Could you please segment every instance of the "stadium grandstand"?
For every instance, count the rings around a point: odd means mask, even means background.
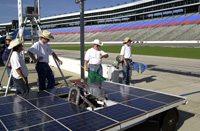
[[[92,41],[97,38],[103,41],[122,41],[125,36],[129,36],[135,41],[191,41],[196,40],[197,42],[200,38],[200,0],[142,0],[134,2],[107,8],[98,9],[85,11],[84,17],[85,21],[85,41],[88,42]],[[72,13],[55,16],[45,17],[40,19],[40,26],[42,30],[49,30],[53,34],[55,38],[52,42],[80,42],[80,12],[75,12],[77,13]],[[2,33],[6,31],[6,27],[12,25],[12,22],[8,23],[0,24],[0,30]],[[30,24],[27,24],[27,29],[30,29]]]

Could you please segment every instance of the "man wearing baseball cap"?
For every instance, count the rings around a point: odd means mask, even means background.
[[[8,49],[8,47],[13,39],[14,38],[10,35],[7,35],[6,38],[6,42],[7,46],[4,51],[2,55],[2,59],[5,66],[7,62],[7,61],[11,51],[12,50]],[[8,76],[9,78],[11,70],[11,66],[10,62],[9,62],[6,68]],[[12,78],[11,79],[9,87],[13,88],[14,86],[14,84]]]
[[[48,42],[54,38],[51,34],[50,32],[45,30],[45,31],[38,33],[40,40],[32,45],[28,51],[28,52],[30,56],[34,61],[36,64],[36,70],[38,74],[39,82],[39,90],[51,89],[54,88],[55,83],[55,79],[52,71],[49,65],[48,66],[49,60],[49,56],[51,53],[53,57],[57,60],[59,64],[62,64],[62,62],[53,51],[49,45]],[[48,80],[48,84],[46,88],[46,79]]]
[[[20,55],[20,53],[23,49],[23,44],[22,46],[23,41],[22,41],[17,38],[13,40],[12,40],[8,48],[9,49],[13,49],[13,50],[10,61],[11,62],[12,70],[12,76],[16,89],[16,94],[20,94],[24,95],[28,93],[29,93],[28,76],[28,70],[24,60],[23,59]]]

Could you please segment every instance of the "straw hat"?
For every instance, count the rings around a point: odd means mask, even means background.
[[[99,39],[95,39],[92,43],[93,44],[100,45],[98,46],[103,46],[103,44]]]
[[[11,35],[7,35],[9,36],[6,36],[6,40],[11,40],[12,42],[13,38]]]
[[[49,31],[45,30],[43,32],[39,32],[38,34],[39,36],[50,40],[54,39],[54,38]]]
[[[124,44],[128,42],[129,41],[133,42],[132,41],[129,37],[126,37],[124,40],[123,44],[124,42]]]
[[[24,42],[20,40],[17,38],[13,40],[12,40],[9,46],[8,45],[8,49],[11,49],[23,43]]]

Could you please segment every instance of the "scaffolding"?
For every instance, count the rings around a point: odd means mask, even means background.
[[[37,34],[37,30],[39,30],[39,32],[42,32],[40,26],[40,0],[34,0],[34,7],[26,7],[26,10],[24,15],[23,12],[23,0],[18,0],[18,18],[19,30],[17,35],[16,38],[18,38],[23,41],[26,39],[31,39],[33,44],[37,41],[39,40],[39,36]],[[5,90],[5,96],[7,96],[8,90],[9,90],[9,86],[11,79],[11,74],[12,74],[11,72],[8,80],[7,85],[6,87],[5,87],[1,85],[4,75],[10,59],[11,55],[13,51],[11,48],[11,51],[5,66],[0,80],[0,90]],[[27,22],[29,21],[31,28],[31,35],[27,36],[24,36],[24,30],[27,26]],[[61,74],[63,79],[64,79],[66,86],[68,86],[68,84],[59,66],[58,62],[54,59],[56,64]],[[23,50],[22,55],[22,56],[25,61],[25,54]],[[13,89],[10,89],[11,90],[13,91]]]

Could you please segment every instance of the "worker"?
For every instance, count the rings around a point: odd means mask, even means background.
[[[28,76],[28,70],[24,60],[23,59],[20,55],[20,53],[23,49],[22,41],[16,38],[17,39],[12,40],[8,48],[9,49],[13,49],[13,53],[12,53],[10,61],[12,66],[12,76],[14,83],[14,84],[16,88],[16,94],[20,94],[24,95],[28,93],[29,93]]]
[[[131,78],[132,74],[132,67],[131,69],[132,65],[131,67],[132,59],[132,53],[131,44],[132,40],[128,37],[127,36],[124,40],[123,44],[124,44],[121,49],[120,55],[122,56],[123,60],[122,62],[123,72],[122,84],[124,84],[129,85],[130,83]]]
[[[49,56],[51,53],[53,57],[57,60],[59,64],[61,64],[63,63],[57,56],[53,51],[48,43],[50,40],[54,39],[50,32],[45,30],[45,31],[38,33],[40,40],[32,45],[29,49],[28,52],[30,56],[36,64],[36,70],[38,74],[39,82],[39,90],[51,89],[54,88],[55,83],[55,79],[52,71],[49,65],[48,66],[49,60]],[[48,81],[47,88],[46,86],[46,78]]]
[[[8,47],[13,39],[14,38],[10,35],[7,35],[6,38],[6,42],[7,46],[4,51],[2,55],[2,59],[5,66],[7,62],[7,61],[11,51],[12,50],[8,49]],[[11,65],[9,60],[8,63],[8,64],[6,68],[8,76],[9,78],[11,71]],[[11,79],[9,86],[10,88],[14,88],[14,84],[12,78]]]
[[[101,75],[102,75],[103,70],[102,69],[102,60],[103,58],[107,58],[108,56],[108,54],[104,52],[104,51],[100,49],[100,46],[103,46],[102,42],[98,39],[96,39],[92,42],[93,46],[93,47],[87,50],[85,57],[85,63],[86,71],[87,71],[91,70],[96,72]]]

